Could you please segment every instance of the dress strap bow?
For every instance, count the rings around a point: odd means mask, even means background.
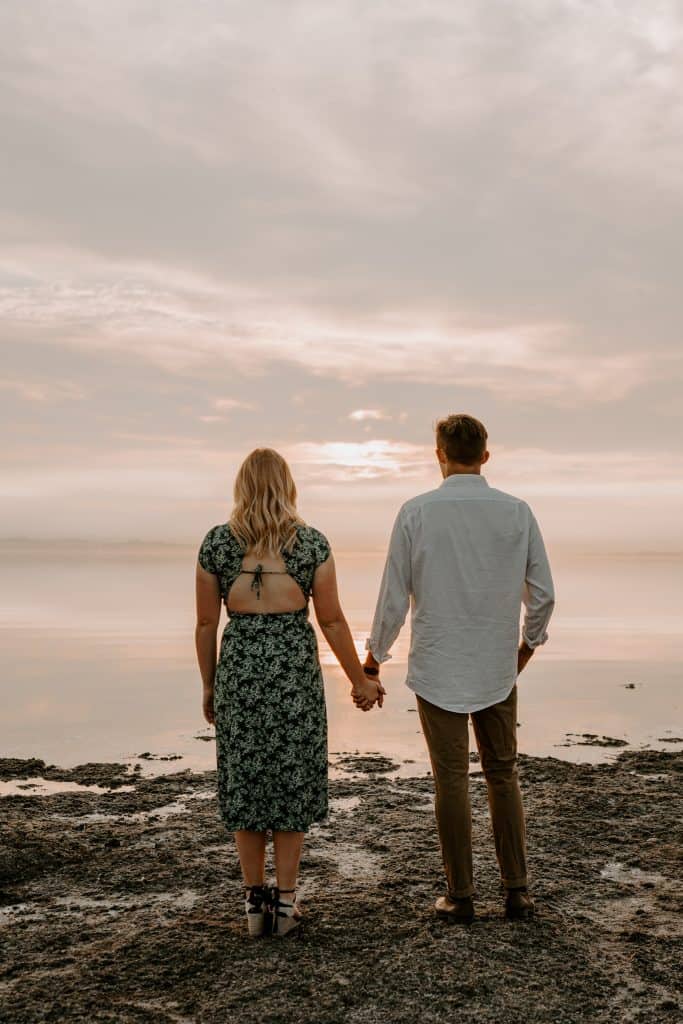
[[[263,566],[260,562],[253,571],[253,578],[250,589],[256,590],[256,598],[260,601],[262,584]]]

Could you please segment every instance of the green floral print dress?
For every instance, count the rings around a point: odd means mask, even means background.
[[[229,618],[222,635],[216,672],[214,698],[219,806],[222,819],[229,830],[307,830],[311,823],[324,819],[328,811],[327,716],[316,634],[309,620],[309,603],[315,570],[330,555],[330,545],[322,533],[309,526],[300,526],[292,552],[281,551],[287,573],[299,584],[308,602],[299,611],[280,613],[233,612],[227,609],[227,594],[241,570],[244,551],[227,524],[218,524],[209,530],[199,548],[198,561],[205,570],[216,575]]]

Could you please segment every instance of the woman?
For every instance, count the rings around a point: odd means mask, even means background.
[[[321,532],[305,524],[296,512],[296,489],[288,464],[275,450],[255,449],[239,468],[234,487],[234,506],[229,522],[209,529],[199,549],[196,576],[197,619],[196,648],[203,685],[203,716],[216,728],[219,807],[225,825],[234,833],[246,890],[245,910],[250,935],[263,935],[266,917],[271,917],[273,934],[284,935],[298,927],[302,915],[296,900],[296,883],[303,841],[309,825],[327,816],[327,726],[323,682],[316,636],[308,617],[308,599],[312,596],[318,624],[351,683],[353,703],[367,711],[385,695],[380,683],[364,675],[338,596],[335,567],[329,543]],[[271,892],[264,884],[266,831],[272,829],[277,881]],[[228,615],[217,662],[217,630],[223,601]]]

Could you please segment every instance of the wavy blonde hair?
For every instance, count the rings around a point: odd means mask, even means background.
[[[246,457],[237,473],[234,485],[234,506],[228,524],[245,550],[250,550],[257,558],[267,554],[278,555],[282,549],[290,552],[297,538],[297,527],[305,524],[296,511],[297,491],[291,471],[285,459],[272,448],[257,448]]]

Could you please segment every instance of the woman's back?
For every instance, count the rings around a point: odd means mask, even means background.
[[[322,533],[311,526],[301,525],[296,528],[296,538],[290,550],[283,549],[279,555],[267,554],[256,556],[249,549],[245,550],[228,523],[213,526],[206,534],[199,552],[199,562],[204,569],[217,576],[221,595],[229,614],[233,612],[243,614],[274,614],[304,610],[311,595],[315,571],[330,555],[330,544]]]
[[[284,613],[300,610],[306,607],[307,599],[299,584],[289,573],[283,557],[269,554],[258,558],[247,551],[242,562],[242,570],[233,583],[226,598],[226,604],[229,614],[233,612],[260,614]]]

